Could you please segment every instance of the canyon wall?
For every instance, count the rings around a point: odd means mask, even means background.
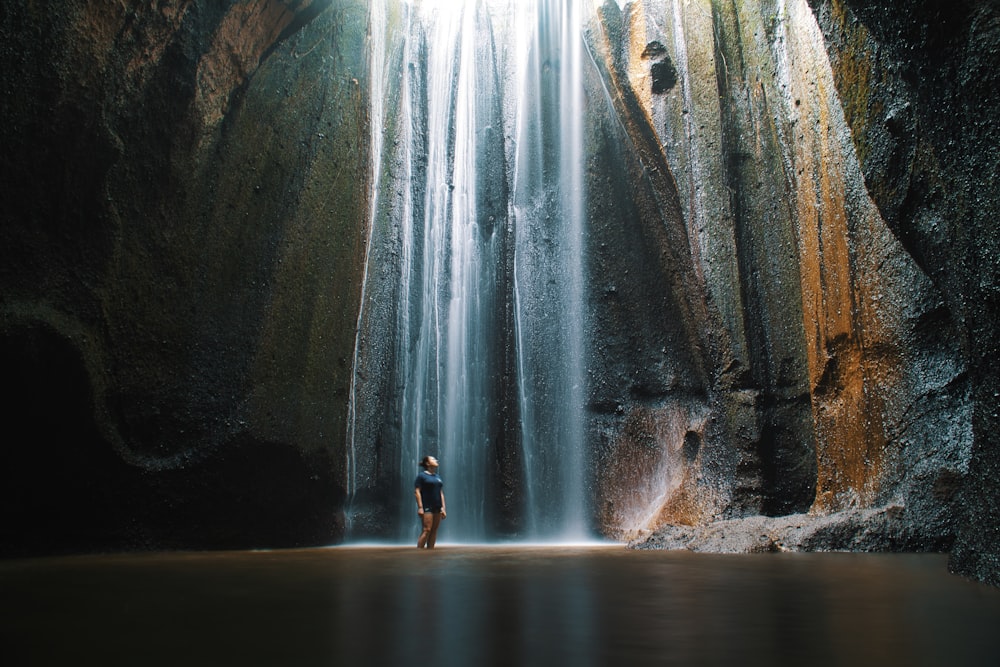
[[[2,414],[6,428],[0,477],[4,553],[44,553],[67,550],[276,546],[328,543],[339,535],[344,494],[342,447],[363,251],[368,165],[364,80],[367,3],[260,0],[252,2],[109,2],[5,3],[0,16],[3,99],[0,348],[4,367]]]
[[[614,526],[631,539],[664,525],[648,544],[683,544],[683,540],[661,542],[679,526],[701,526],[723,517],[798,515],[800,523],[840,513],[852,526],[824,547],[851,549],[859,529],[858,511],[877,518],[879,536],[863,548],[948,548],[954,536],[955,495],[967,468],[971,441],[964,357],[942,295],[889,229],[866,189],[818,24],[805,2],[754,3],[633,2],[622,11],[607,2],[596,33],[633,137],[654,135],[649,151],[636,151],[649,171],[666,168],[672,174],[687,230],[688,250],[707,305],[712,344],[706,350],[712,374],[701,426],[662,440],[660,446],[680,481],[654,502],[662,504],[649,523]],[[762,537],[773,548],[794,548],[791,537],[777,530]]]
[[[759,516],[850,517],[849,526],[812,548],[950,549],[955,570],[998,582],[997,375],[990,364],[997,341],[997,121],[993,116],[998,39],[996,2],[891,3],[862,0],[658,1],[602,5],[586,26],[589,268],[591,303],[587,446],[604,475],[592,484],[594,525],[612,537],[666,539],[670,530]],[[368,2],[189,2],[151,4],[6,2],[0,12],[2,103],[0,334],[3,376],[2,552],[9,555],[104,549],[294,546],[335,542],[343,537],[352,385],[376,406],[390,404],[394,380],[377,353],[355,367],[355,333],[361,307],[393,309],[392,244],[368,248],[371,181]],[[377,408],[362,423],[373,497],[392,492],[381,448],[394,425],[377,422]],[[519,463],[510,449],[494,453],[503,471]],[[371,326],[363,341],[377,347],[386,332]],[[516,512],[497,522],[516,530]],[[362,295],[367,258],[371,292]]]
[[[1000,87],[997,82],[1000,59],[1000,7],[997,2],[968,0],[949,2],[926,0],[897,7],[867,0],[811,1],[824,34],[839,93],[868,188],[888,226],[942,295],[938,318],[947,322],[954,338],[940,341],[941,346],[955,346],[965,360],[972,453],[965,483],[961,485],[958,536],[950,561],[953,570],[1000,584],[1000,446],[997,441],[997,399],[1000,389],[995,361],[998,336],[998,264],[1000,237],[993,219],[1000,203],[998,187],[1000,120],[988,110],[996,108]],[[924,436],[938,448],[954,441],[946,433],[932,432]]]

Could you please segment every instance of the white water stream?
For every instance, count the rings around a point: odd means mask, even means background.
[[[524,488],[516,489],[524,516],[521,537],[532,539],[581,539],[587,535],[583,474],[583,261],[582,54],[580,0],[462,2],[441,0],[402,3],[378,0],[371,6],[371,106],[373,162],[372,229],[397,229],[399,248],[399,304],[391,335],[398,340],[393,371],[399,393],[399,493],[408,495],[419,459],[428,453],[439,457],[449,507],[448,540],[479,541],[491,539],[488,518],[496,503],[496,460],[505,341],[515,341],[521,441]],[[359,448],[356,385],[352,390],[348,451],[349,495],[357,491]],[[395,207],[381,207],[384,170],[392,168],[399,195]],[[406,539],[415,525],[410,501],[400,503],[400,537]],[[389,68],[387,34],[403,40],[399,70]],[[390,147],[383,142],[389,119],[394,118],[396,143]],[[514,323],[503,315],[506,302],[513,302]],[[382,222],[375,217],[389,209],[394,219]],[[514,276],[503,274],[512,252]],[[401,26],[394,32],[388,25],[396,14]]]
[[[515,275],[516,315],[523,444],[527,466],[528,534],[535,539],[582,539],[586,534],[583,476],[584,464],[583,436],[584,366],[583,248],[585,204],[582,143],[584,110],[581,75],[583,51],[579,2],[544,2],[535,7],[533,39],[528,43],[526,66],[521,73],[513,197],[513,217],[516,230]]]

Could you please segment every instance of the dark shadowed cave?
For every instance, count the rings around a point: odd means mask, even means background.
[[[584,29],[592,64],[582,78],[590,101],[608,95],[586,118],[588,276],[592,309],[584,436],[591,460],[609,472],[587,517],[596,533],[650,547],[748,551],[773,549],[947,551],[954,571],[1000,585],[1000,381],[996,369],[1000,280],[998,86],[1000,8],[994,0],[692,2],[690,13],[675,19],[671,2],[601,4]],[[360,0],[136,3],[15,2],[0,8],[0,138],[0,365],[3,369],[0,553],[19,557],[74,552],[315,546],[344,541],[352,500],[358,534],[378,537],[394,519],[400,438],[393,392],[395,280],[399,251],[391,231],[371,225],[373,175],[369,4]],[[497,352],[498,437],[491,450],[501,506],[491,518],[499,534],[517,534],[523,518],[503,491],[521,481],[508,347]],[[388,113],[383,186],[400,184],[399,118]],[[500,136],[493,166],[509,170]],[[387,33],[400,32],[398,8],[389,13]],[[386,198],[384,220],[392,220],[400,202]],[[347,433],[366,450],[352,460]],[[511,305],[500,303],[498,322],[509,321]],[[403,66],[390,43],[385,62]],[[388,106],[399,97],[389,76]]]

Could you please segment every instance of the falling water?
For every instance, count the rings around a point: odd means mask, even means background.
[[[377,175],[381,174],[384,115],[385,65],[385,53],[386,15],[384,0],[376,0],[371,3],[369,15],[369,37],[371,42],[369,50],[369,71],[370,87],[369,92],[371,124],[371,172],[377,177],[372,179],[372,189],[369,206],[370,213],[369,228],[373,228],[373,219],[379,209],[379,192]],[[352,375],[348,408],[347,459],[346,481],[348,501],[353,501],[358,488],[357,417],[357,389],[358,375],[355,371]],[[370,242],[365,245],[364,280],[362,284],[362,305],[359,310],[357,330],[360,332],[365,314],[364,307],[365,302],[364,293],[370,266],[370,251],[372,246]],[[351,367],[358,369],[360,335],[355,343]],[[351,532],[352,511],[349,507],[345,513],[348,533]]]
[[[386,68],[386,13],[384,2],[372,3],[372,130],[374,158],[372,246],[380,242],[398,243],[398,305],[391,326],[395,342],[391,384],[397,394],[399,489],[408,496],[417,461],[426,453],[439,456],[449,509],[447,540],[480,541],[495,537],[499,477],[508,472],[525,486],[517,491],[518,535],[535,539],[584,538],[587,505],[583,490],[583,236],[581,35],[578,2],[563,0],[468,2],[425,0],[400,5],[401,55],[395,83]],[[349,492],[356,493],[358,400],[353,388],[349,450]],[[399,503],[399,537],[407,539],[415,526],[411,501]],[[386,169],[397,190],[394,206],[378,206]],[[515,436],[501,435],[511,414],[521,415],[521,428]],[[497,470],[500,459],[523,461],[523,471]],[[392,142],[382,143],[388,120],[396,113]],[[396,112],[388,109],[389,86],[396,85]],[[378,229],[393,229],[394,239],[376,239]],[[520,446],[517,456],[504,456],[500,449]],[[391,215],[391,224],[379,224],[378,215]]]
[[[515,269],[519,372],[523,446],[525,454],[528,532],[534,538],[580,539],[586,536],[583,488],[583,333],[583,226],[582,119],[584,115],[581,77],[582,43],[578,2],[540,2],[537,7],[534,36],[528,45],[528,58],[523,72],[517,132],[513,201],[516,236]]]
[[[488,454],[496,427],[497,396],[494,390],[496,331],[502,326],[496,306],[503,281],[500,275],[501,229],[485,206],[478,176],[492,136],[482,130],[489,126],[497,95],[490,73],[496,69],[488,49],[480,48],[479,34],[485,17],[473,6],[423,2],[413,14],[404,58],[406,63],[423,63],[423,69],[408,66],[403,84],[402,108],[425,103],[426,114],[408,113],[406,117],[410,169],[419,164],[423,174],[411,176],[411,193],[419,200],[404,211],[402,297],[398,330],[404,343],[400,351],[399,367],[404,378],[401,424],[401,468],[406,476],[423,453],[433,453],[442,460],[448,503],[455,509],[448,525],[451,539],[481,540],[486,538]],[[404,504],[402,525],[412,524],[412,507]]]

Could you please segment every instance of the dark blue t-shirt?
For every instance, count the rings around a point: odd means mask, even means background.
[[[419,488],[424,511],[440,511],[442,507],[441,493],[443,485],[441,478],[436,474],[432,474],[426,471],[421,471],[418,475],[415,481],[415,488]]]

